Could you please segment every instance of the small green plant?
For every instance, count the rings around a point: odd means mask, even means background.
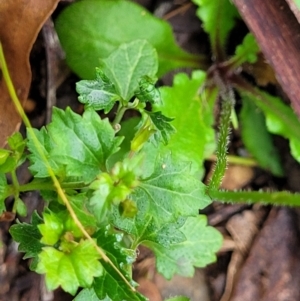
[[[160,94],[154,85],[158,65],[156,50],[146,40],[137,40],[122,45],[103,61],[103,66],[96,70],[96,80],[81,80],[77,85],[80,101],[85,104],[85,111],[81,117],[68,108],[64,111],[54,107],[52,122],[40,130],[34,130],[28,125],[27,139],[23,140],[19,133],[8,139],[10,150],[1,150],[3,156],[1,167],[1,209],[5,211],[4,200],[12,194],[15,199],[14,211],[24,216],[24,206],[18,195],[22,192],[39,189],[48,204],[41,215],[34,213],[31,224],[19,223],[11,227],[10,232],[15,240],[20,243],[19,250],[25,252],[25,258],[32,258],[31,268],[37,272],[46,275],[46,282],[49,289],[54,289],[60,286],[66,291],[74,295],[80,287],[84,288],[74,300],[90,300],[95,294],[99,300],[146,300],[143,296],[136,292],[131,273],[138,246],[142,244],[152,249],[156,256],[158,271],[169,279],[176,273],[191,277],[195,267],[201,267],[215,260],[215,253],[221,245],[221,235],[213,228],[206,225],[206,217],[197,213],[211,203],[211,199],[207,196],[205,186],[194,174],[188,162],[174,159],[169,151],[161,153],[162,145],[167,144],[173,133],[172,119],[155,110],[146,110],[147,102],[157,107],[162,104]],[[117,135],[122,117],[127,110],[135,110],[142,116],[127,149],[126,137]],[[34,178],[29,184],[19,185],[15,175],[16,169],[27,158],[30,162],[29,169]],[[116,103],[118,108],[114,120],[110,123],[107,118],[101,119],[95,110],[104,110],[107,114]],[[12,176],[13,184],[7,184],[5,174]]]
[[[26,207],[19,196],[23,192],[39,189],[47,205],[42,213],[33,213],[31,224],[17,223],[11,227],[10,234],[19,244],[19,250],[25,253],[24,258],[31,258],[31,269],[45,275],[48,288],[54,289],[60,286],[78,301],[85,300],[146,300],[136,289],[132,276],[132,268],[139,245],[144,245],[155,253],[157,270],[168,279],[177,274],[192,276],[195,267],[202,267],[214,261],[216,252],[221,246],[222,238],[218,231],[207,225],[206,217],[198,212],[209,205],[213,199],[228,202],[258,202],[280,205],[300,205],[300,195],[287,192],[234,192],[218,190],[227,166],[227,147],[235,101],[234,89],[244,101],[240,118],[243,140],[262,167],[279,176],[283,173],[277,153],[270,159],[268,153],[274,150],[269,132],[281,135],[289,139],[293,155],[299,160],[300,124],[292,110],[276,98],[252,86],[237,72],[245,62],[254,63],[259,49],[252,34],[247,35],[232,57],[227,58],[225,48],[227,37],[238,15],[235,9],[227,0],[195,1],[199,7],[198,14],[210,38],[214,60],[208,71],[196,70],[189,77],[182,73],[175,76],[173,86],[156,88],[156,76],[179,66],[205,67],[205,59],[201,56],[189,55],[177,47],[166,23],[153,17],[141,8],[128,1],[105,1],[85,0],[72,5],[58,19],[57,28],[66,51],[68,62],[78,74],[87,79],[78,82],[76,88],[85,109],[81,117],[69,108],[63,110],[54,107],[52,122],[39,130],[32,129],[15,95],[2,52],[0,59],[4,77],[12,97],[27,127],[27,139],[17,133],[8,139],[8,149],[0,149],[0,211],[5,212],[5,199],[11,195],[14,199],[13,212],[26,216]],[[204,172],[203,161],[214,153],[218,156],[214,172],[207,187],[201,181]],[[29,170],[34,178],[30,183],[20,186],[15,171],[27,158],[30,163]],[[95,24],[77,27],[76,19],[85,6],[90,22],[100,22],[102,31],[98,31]],[[215,140],[213,109],[219,99],[221,103],[218,135]],[[102,119],[96,111],[107,114],[114,108],[116,112],[114,120]],[[135,111],[136,117],[126,120],[123,115],[129,110]],[[106,42],[101,44],[89,38],[97,34]],[[122,28],[122,22],[130,15],[134,26],[130,22]],[[96,77],[91,74],[100,55],[101,61],[96,69]],[[251,128],[259,125],[261,129],[254,134]],[[83,27],[87,31],[84,37],[78,33]],[[187,300],[183,297],[176,297],[170,300]],[[70,35],[68,29],[71,24],[74,31]],[[117,34],[120,28],[124,29],[121,36]],[[80,35],[81,43],[74,41]],[[7,183],[7,174],[13,180]],[[86,59],[78,58],[83,52]],[[137,23],[144,25],[140,31]],[[119,19],[121,24],[111,21]]]

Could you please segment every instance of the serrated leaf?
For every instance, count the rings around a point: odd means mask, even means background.
[[[147,299],[137,292],[133,292],[111,265],[107,262],[103,262],[104,271],[102,276],[95,279],[93,287],[99,299],[101,300],[107,297],[114,301],[132,301],[136,300],[143,301]],[[132,264],[135,259],[135,251],[125,248],[121,245],[122,235],[114,233],[112,229],[107,228],[105,231],[99,230],[95,235],[97,242],[105,252],[106,254],[117,268],[121,271],[128,281],[133,285],[136,285],[132,280],[128,267]]]
[[[219,54],[220,49],[218,48],[224,49],[225,43],[228,35],[231,30],[235,24],[235,20],[239,15],[237,10],[233,4],[228,0],[193,0],[194,3],[199,6],[197,11],[197,15],[203,23],[203,27],[206,33],[208,33],[210,38],[210,42],[212,47],[213,53],[215,56]]]
[[[7,196],[7,190],[8,186],[7,181],[5,174],[1,173],[0,174],[0,215],[4,210],[5,212],[6,207],[5,204],[5,200]]]
[[[107,114],[113,107],[116,101],[120,99],[120,97],[117,93],[115,88],[113,84],[99,68],[96,68],[96,80],[82,80],[76,83],[76,90],[79,94],[78,100],[82,103],[86,105],[86,107],[91,107],[96,110],[103,110]]]
[[[211,201],[205,193],[205,185],[193,176],[190,172],[190,166],[185,162],[176,163],[169,157],[165,157],[157,160],[153,174],[149,177],[145,179],[141,179],[140,184],[134,191],[130,197],[136,202],[139,209],[142,208],[144,212],[148,212],[153,218],[158,225],[163,225],[166,223],[176,222],[180,216],[196,216],[199,210],[207,206]]]
[[[36,271],[42,274],[46,274],[46,285],[49,290],[53,290],[60,286],[67,292],[74,295],[80,286],[85,288],[91,286],[95,277],[102,275],[103,269],[99,261],[100,256],[90,241],[81,241],[78,245],[74,247],[72,251],[68,253],[64,253],[52,247],[44,247],[42,251],[39,255],[39,262]]]
[[[146,112],[150,117],[157,130],[154,134],[154,138],[156,143],[158,144],[162,141],[164,144],[168,144],[168,143],[172,136],[176,131],[175,129],[170,122],[171,122],[175,119],[174,118],[170,118],[166,116],[165,116],[160,112]]]
[[[263,111],[266,116],[266,124],[269,131],[274,134],[280,135],[290,140],[291,153],[296,160],[300,163],[300,122],[298,118],[292,109],[292,108],[286,105],[282,102],[280,98],[272,96],[267,93],[255,88],[248,89],[247,91],[239,87],[239,91],[242,97],[248,97],[252,101]]]
[[[78,194],[74,196],[69,196],[68,198],[73,209],[77,217],[86,230],[87,229],[91,232],[96,229],[97,224],[96,220],[95,213],[90,213],[87,208],[88,204],[88,199],[85,193],[81,193],[83,194]]]
[[[138,87],[140,78],[146,75],[153,78],[156,75],[158,66],[157,54],[155,48],[146,40],[136,40],[131,42],[123,44],[112,52],[107,58],[102,60],[104,64],[103,70],[108,77],[114,84],[118,93],[124,100],[129,101],[134,94],[134,92]]]
[[[171,223],[161,224],[156,223],[154,217],[150,214],[141,206],[139,206],[137,215],[133,218],[126,218],[122,217],[118,211],[114,210],[112,217],[112,221],[115,227],[131,235],[133,239],[132,245],[137,246],[146,241],[155,242],[163,246],[167,247],[172,244],[177,243],[183,241],[185,237],[179,229],[185,222],[185,218],[180,217],[175,223]]]
[[[39,216],[35,211],[32,216],[31,224],[23,223],[19,223],[11,226],[9,231],[15,241],[19,243],[18,251],[25,253],[23,259],[32,258],[37,258],[38,254],[41,252],[44,245],[40,241],[42,235],[38,229],[38,225],[44,221]],[[37,260],[34,260],[30,267],[33,271],[36,268]]]
[[[26,145],[26,140],[24,139],[23,138],[21,133],[20,132],[16,132],[9,137],[8,137],[7,141],[9,146],[11,150],[16,151],[20,153],[23,153],[24,149]]]
[[[6,139],[10,149],[0,149],[0,172],[4,173],[8,173],[13,171],[14,170],[24,162],[25,160],[24,150],[26,145],[26,140],[24,140],[21,134],[22,133],[16,132]]]
[[[39,132],[35,131],[40,142],[43,146],[43,150],[51,165],[56,174],[60,174],[58,167],[64,166],[65,170],[65,176],[70,177],[74,177],[89,182],[95,178],[100,171],[106,169],[106,162],[110,155],[117,151],[122,138],[116,137],[113,129],[107,119],[102,120],[93,109],[87,109],[82,116],[75,113],[69,108],[64,111],[54,107],[53,112],[52,122],[44,129]],[[29,148],[32,153],[29,158],[33,164],[30,169],[36,177],[48,177],[49,173],[43,160],[40,156],[29,134]]]
[[[112,168],[110,173],[101,173],[94,182],[93,181],[89,187],[93,191],[92,196],[89,200],[87,205],[89,210],[93,213],[98,223],[102,223],[107,217],[108,212],[112,207],[113,205],[120,206],[122,202],[130,201],[126,198],[138,184],[137,178],[140,173],[140,164],[142,157],[137,155],[135,158],[128,159],[124,159],[123,162],[117,162]]]
[[[159,60],[159,67],[158,76],[176,68],[189,66],[194,67],[200,67],[203,60],[202,57],[189,54],[184,51],[177,46],[170,25],[166,22],[155,17],[144,8],[130,1],[105,1],[85,0],[73,4],[66,8],[58,17],[55,24],[57,32],[66,55],[66,59],[70,67],[81,77],[87,79],[93,79],[94,75],[94,70],[99,64],[99,60],[105,58],[122,44],[139,39],[147,39],[157,51]]]
[[[246,62],[253,63],[257,62],[257,55],[260,50],[258,45],[253,34],[249,33],[244,37],[242,44],[236,47],[235,55],[231,60],[235,61],[235,65],[237,66],[241,65]]]
[[[159,91],[155,86],[155,84],[156,80],[154,80],[148,76],[143,76],[139,81],[139,86],[137,91],[135,91],[135,96],[142,102],[149,102],[152,104],[156,104],[160,105],[162,101],[161,98]]]
[[[36,137],[40,143],[40,145],[38,148],[36,145],[30,131],[27,130],[27,138],[28,136],[27,146],[31,154],[28,157],[31,163],[29,170],[33,173],[35,177],[40,178],[50,177],[49,176],[48,170],[43,158],[38,150],[40,149],[48,160],[48,163],[54,173],[59,176],[64,176],[64,169],[58,165],[54,158],[52,158],[50,154],[51,150],[55,148],[54,142],[48,133],[48,132],[44,126],[40,130],[32,129]]]
[[[0,165],[3,165],[4,164],[11,153],[9,150],[4,149],[0,149]]]
[[[8,173],[14,170],[24,162],[26,158],[26,154],[25,156],[24,151],[26,145],[26,141],[18,131],[6,139],[10,148],[10,150],[4,149],[0,149],[0,172],[4,173]]]
[[[171,151],[172,155],[180,161],[192,162],[195,170],[203,172],[203,162],[206,156],[211,155],[215,148],[215,135],[212,126],[214,121],[213,108],[217,95],[217,89],[209,90],[205,90],[201,91],[201,86],[205,84],[206,74],[201,71],[194,71],[190,79],[185,73],[177,74],[174,78],[173,87],[162,87],[160,91],[164,105],[158,106],[154,106],[155,110],[161,111],[163,115],[174,118],[172,124],[177,132],[172,135],[167,146],[163,148]]]
[[[64,231],[64,221],[67,216],[67,212],[63,211],[60,215],[52,213],[53,212],[45,213],[43,215],[43,223],[37,226],[39,230],[42,235],[41,242],[44,244],[49,245],[53,245],[57,243]]]
[[[165,278],[170,279],[176,274],[188,277],[191,277],[194,273],[194,267],[203,267],[210,263],[214,262],[217,259],[215,254],[221,246],[222,242],[222,237],[218,231],[212,227],[207,226],[207,220],[206,216],[200,215],[201,216],[187,218],[186,222],[180,229],[185,236],[187,240],[171,245],[168,249],[159,244],[146,242],[146,245],[152,249],[156,256],[156,264],[158,272],[162,274]]]
[[[266,127],[265,118],[261,110],[247,97],[243,97],[242,102],[242,109],[240,114],[241,122],[241,132],[243,141],[245,145],[250,152],[263,168],[271,171],[275,175],[279,176],[283,176],[283,171],[278,152],[274,145],[271,137]]]

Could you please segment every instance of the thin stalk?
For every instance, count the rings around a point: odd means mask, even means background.
[[[112,123],[112,127],[115,128],[116,126],[116,125],[120,123],[124,115],[124,114],[128,108],[122,105],[122,103],[120,102],[118,107],[116,115]]]
[[[227,153],[230,130],[231,118],[231,113],[233,109],[235,101],[233,92],[231,86],[227,85],[218,77],[219,84],[221,88],[220,91],[222,102],[219,131],[218,136],[218,141],[216,153],[217,157],[217,160],[215,165],[213,174],[210,180],[208,187],[208,191],[218,189],[222,182],[227,166]]]
[[[19,184],[16,173],[16,170],[13,170],[11,173],[11,177],[14,189],[14,202],[12,210],[13,213],[16,213],[17,209],[17,204],[19,196]]]
[[[18,187],[14,184],[10,185],[8,185],[7,189],[6,189],[4,198],[6,198],[16,193],[40,190],[50,190],[55,191],[55,188],[53,184],[52,180],[46,179],[35,179],[31,182],[26,184],[20,185]],[[82,182],[71,182],[69,183],[61,183],[61,187],[65,190],[66,189],[82,189],[88,187],[88,185]]]
[[[48,180],[39,180],[35,181],[35,180],[31,182],[23,185],[20,185],[19,187],[19,191],[22,192],[37,190],[55,190],[53,183]],[[68,183],[62,183],[60,184],[63,189],[82,189],[88,187],[88,185],[82,182],[72,182]]]
[[[50,177],[57,192],[59,196],[65,205],[71,217],[82,233],[94,246],[98,253],[104,261],[108,262],[111,266],[120,276],[127,285],[134,291],[136,291],[124,276],[113,263],[106,255],[104,251],[97,244],[86,231],[77,217],[58,180],[51,167],[43,151],[39,141],[34,132],[30,122],[23,109],[17,95],[12,82],[7,66],[3,51],[2,45],[0,42],[0,64],[2,68],[2,73],[9,92],[11,98],[15,106],[17,111],[21,117],[31,136],[38,152],[46,166]]]
[[[260,203],[264,205],[292,206],[300,206],[300,194],[295,192],[295,194],[285,191],[280,192],[262,191],[231,191],[213,190],[209,190],[209,196],[214,200],[226,203],[247,203],[249,204]]]
[[[115,128],[121,121],[123,117],[125,112],[129,109],[133,109],[137,107],[139,103],[139,102],[138,98],[135,98],[133,102],[128,102],[127,105],[124,105],[120,100],[119,104],[115,118],[112,123],[113,128]]]

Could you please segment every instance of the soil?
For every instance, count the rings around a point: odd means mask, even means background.
[[[214,202],[205,212],[211,225],[215,226],[224,235],[224,243],[218,255],[217,262],[203,269],[197,269],[194,278],[186,279],[177,276],[171,281],[164,280],[155,270],[155,259],[149,250],[141,248],[139,257],[134,269],[134,277],[140,284],[140,290],[152,301],[158,301],[173,295],[186,295],[193,301],[289,301],[300,300],[300,257],[298,253],[300,248],[300,236],[299,209],[242,204],[238,205],[228,205]],[[50,19],[39,35],[31,53],[31,64],[33,76],[32,85],[26,110],[34,127],[41,128],[49,119],[51,106],[55,105],[64,108],[70,105],[78,114],[83,111],[82,105],[77,102],[75,84],[79,79],[70,71],[61,58],[61,50],[57,42],[54,53],[49,52],[49,34],[53,34],[49,29]],[[8,230],[12,222],[1,222],[0,230],[0,301],[53,301],[72,300],[72,296],[68,295],[59,289],[54,292],[47,292],[43,277],[30,271],[28,260],[23,260],[22,255],[17,250],[17,245],[10,237]],[[224,180],[223,187],[231,190],[244,188],[248,189],[289,190],[295,192],[300,190],[299,178],[300,174],[300,167],[291,156],[287,140],[274,136],[274,141],[280,152],[285,172],[285,177],[277,178],[257,167],[229,166]],[[172,26],[179,45],[191,53],[205,53],[209,55],[209,45],[207,37],[202,30],[200,22],[195,15],[196,7],[187,0],[162,1],[158,0],[137,0],[137,2],[156,14],[168,20]],[[23,194],[23,199],[29,209],[28,217],[18,219],[29,222],[31,213],[35,210],[42,210],[43,201],[38,192]],[[247,31],[246,25],[240,20],[229,39],[227,52],[231,53]],[[237,154],[244,149],[238,130],[232,132],[231,154]],[[279,85],[273,80],[267,80],[266,89],[287,99]],[[20,168],[18,174],[21,184],[30,181],[30,176],[26,168]],[[174,72],[162,78],[162,85],[172,83]],[[57,16],[58,12],[72,1],[61,1],[53,17]],[[55,99],[49,97],[49,89],[55,89]],[[207,175],[212,167],[212,162],[206,162]],[[273,78],[272,71],[268,70]]]

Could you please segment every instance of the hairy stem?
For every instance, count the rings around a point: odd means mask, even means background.
[[[285,191],[280,192],[262,191],[231,191],[213,190],[209,190],[209,196],[214,200],[226,203],[250,203],[248,204],[260,203],[266,205],[294,206],[300,206],[300,193],[295,193],[295,194]]]
[[[223,82],[219,79],[221,88],[220,91],[222,102],[219,131],[218,136],[218,141],[216,153],[217,157],[217,160],[215,165],[213,174],[210,180],[208,187],[208,191],[215,189],[218,189],[221,184],[223,178],[226,170],[227,164],[227,149],[228,145],[230,130],[231,113],[235,103],[234,99],[234,95],[231,87]]]

